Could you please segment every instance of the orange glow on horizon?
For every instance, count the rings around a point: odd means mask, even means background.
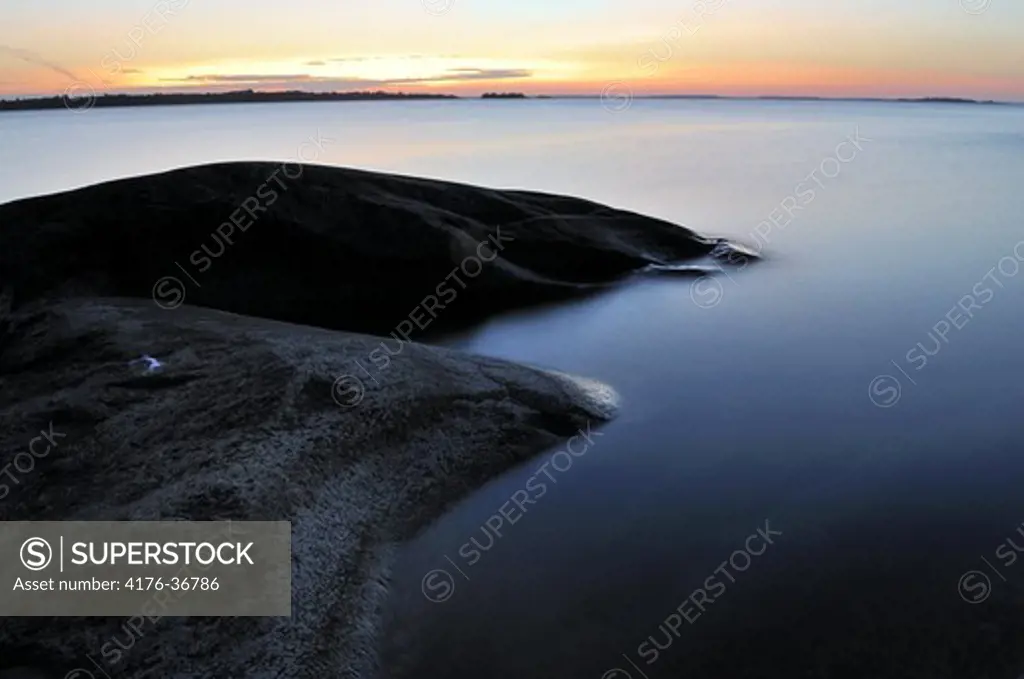
[[[248,89],[270,91],[298,89],[308,91],[380,90],[415,93],[445,93],[472,97],[488,91],[521,92],[531,95],[596,96],[612,84],[629,89],[637,96],[664,95],[867,97],[887,98],[941,96],[957,96],[990,99],[992,92],[1002,92],[1004,100],[1024,100],[1024,79],[1008,75],[968,74],[936,70],[841,66],[787,62],[717,62],[680,64],[681,58],[657,65],[648,75],[632,63],[623,68],[621,58],[614,68],[596,68],[587,64],[549,59],[522,60],[439,57],[378,57],[366,59],[338,60],[338,65],[313,59],[280,61],[225,61],[203,64],[119,64],[106,72],[98,65],[60,71],[35,64],[19,70],[19,80],[0,79],[0,97],[61,95],[71,87],[74,95],[93,93],[216,92]]]

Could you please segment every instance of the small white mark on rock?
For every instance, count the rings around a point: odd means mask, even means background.
[[[130,362],[129,365],[144,364],[146,365],[146,373],[153,372],[163,367],[162,363],[156,359],[148,355],[143,355],[143,356]]]

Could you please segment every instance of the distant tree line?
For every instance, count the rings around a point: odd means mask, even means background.
[[[528,97],[525,94],[520,92],[487,92],[482,95],[482,98],[487,99],[524,99]]]
[[[221,93],[106,94],[94,97],[80,95],[72,97],[62,96],[39,98],[25,98],[10,100],[0,100],[0,110],[41,110],[67,108],[77,110],[94,108],[210,104],[239,103],[374,100],[451,99],[458,98],[447,94],[395,93],[383,91],[363,91],[318,93],[298,91],[266,92],[244,90]]]

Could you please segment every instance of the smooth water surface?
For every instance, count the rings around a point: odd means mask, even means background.
[[[321,103],[2,114],[0,125],[0,201],[205,161],[294,158],[309,137],[333,139],[316,161],[504,187],[567,193],[657,216],[764,250],[765,262],[705,279],[644,279],[585,301],[497,318],[449,345],[601,379],[622,395],[622,414],[576,456],[543,456],[488,484],[400,552],[383,651],[386,675],[437,678],[605,677],[1017,677],[1024,672],[1024,566],[1013,548],[1024,545],[1024,425],[1024,352],[1024,189],[1024,107],[822,102],[637,101],[627,110],[608,112],[597,100]]]

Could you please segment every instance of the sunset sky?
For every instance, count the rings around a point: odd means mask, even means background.
[[[615,82],[640,94],[807,95],[834,96],[956,96],[1024,101],[1024,3],[1020,0],[533,0],[390,0],[373,2],[349,0],[11,0],[0,5],[0,96],[124,91],[265,89],[430,91],[472,95],[491,90],[521,91],[533,94],[598,94]]]

